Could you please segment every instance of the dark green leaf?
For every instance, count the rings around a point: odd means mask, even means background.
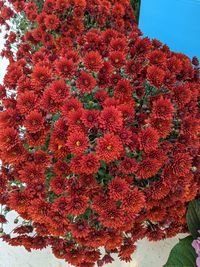
[[[194,239],[195,238],[199,236],[198,230],[200,230],[200,199],[198,199],[191,201],[189,204],[186,217],[187,221],[188,227]]]
[[[179,243],[171,250],[167,263],[162,267],[196,267],[196,254],[191,244],[193,240],[192,236],[188,236],[188,237],[179,240]]]

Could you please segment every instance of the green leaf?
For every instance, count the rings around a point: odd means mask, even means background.
[[[186,217],[187,221],[188,227],[193,237],[193,238],[197,238],[199,235],[198,230],[200,230],[200,199],[198,199],[191,201],[189,204]]]
[[[105,161],[101,160],[100,163],[101,164],[101,168],[105,170],[107,167]]]
[[[193,240],[193,236],[189,236],[183,239],[180,239],[178,244],[174,246],[175,247],[171,250],[167,263],[162,267],[196,267],[196,254],[191,244]]]

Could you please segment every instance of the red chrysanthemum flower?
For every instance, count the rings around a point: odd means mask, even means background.
[[[172,128],[172,124],[171,120],[159,118],[152,117],[149,121],[152,127],[157,130],[158,133],[160,137],[165,138],[167,137],[170,132],[171,128]]]
[[[157,174],[159,170],[161,167],[161,165],[159,161],[154,159],[147,159],[149,158],[142,160],[139,164],[137,172],[137,177],[141,178],[142,179],[147,179]]]
[[[9,208],[16,210],[18,213],[25,212],[29,203],[29,199],[27,193],[24,191],[14,190],[16,191],[13,191],[9,194],[8,203],[7,203]]]
[[[80,164],[82,156],[83,155],[79,155],[73,158],[72,159],[69,165],[70,167],[71,172],[76,174],[77,173],[81,172],[80,171],[81,163]]]
[[[36,104],[37,98],[34,92],[30,91],[31,92],[26,92],[19,94],[18,98],[17,99],[17,107],[20,112],[20,114],[28,115],[26,114],[28,113],[34,108],[36,108]]]
[[[31,133],[33,132],[26,132],[26,137],[29,145],[33,146],[33,147],[42,145],[44,144],[47,137],[47,133],[43,130],[37,132]]]
[[[150,83],[151,84],[156,87],[158,88],[162,86],[163,82],[164,82],[165,72],[164,70],[158,67],[154,66],[149,66],[147,70],[147,79]]]
[[[79,154],[83,153],[89,146],[88,137],[82,132],[73,132],[75,133],[70,133],[70,134],[67,139],[67,145],[72,153],[76,155]]]
[[[124,37],[119,38],[119,37],[117,38],[113,38],[110,43],[110,49],[114,51],[122,51],[127,52],[128,48],[128,46],[127,39]]]
[[[100,220],[103,225],[110,228],[117,229],[118,229],[123,226],[124,220],[124,218],[122,210],[117,208],[118,207],[112,206],[114,207],[110,206],[105,210],[104,210],[100,216]]]
[[[110,57],[111,63],[114,67],[118,69],[122,67],[125,63],[125,54],[123,52],[119,51],[114,51],[110,53]]]
[[[159,50],[154,50],[156,51],[152,51],[148,54],[148,58],[151,64],[156,65],[161,67],[165,65],[166,60],[166,56],[165,53]]]
[[[191,156],[187,153],[179,153],[175,154],[173,159],[169,166],[169,171],[171,171],[174,175],[179,176],[184,176],[189,173],[190,170],[192,166]]]
[[[183,133],[188,135],[191,136],[197,136],[200,131],[200,119],[196,118],[192,116],[188,116],[184,118],[181,129]]]
[[[115,98],[120,100],[121,101],[125,102],[131,99],[132,95],[132,93],[133,89],[129,80],[120,80],[117,84],[117,85],[114,90],[114,96]]]
[[[69,210],[69,214],[76,215],[80,215],[84,213],[88,206],[88,198],[85,196],[73,196],[75,197],[71,197],[68,204]]]
[[[125,179],[122,177],[115,177],[108,186],[109,191],[109,195],[111,199],[118,201],[118,200],[122,200],[126,195],[129,189],[129,186]]]
[[[32,82],[34,86],[39,87],[37,86],[42,87],[44,87],[51,81],[52,77],[52,73],[50,68],[45,66],[43,66],[39,64],[36,64],[34,68],[32,74]]]
[[[82,109],[79,109],[79,110],[72,112],[69,113],[67,117],[68,121],[68,125],[70,126],[69,129],[69,131],[74,131],[74,129],[81,130],[81,128],[84,129],[83,123],[82,120]]]
[[[117,108],[113,107],[105,107],[101,112],[99,120],[99,124],[102,129],[106,131],[106,130],[110,132],[115,132],[121,129],[123,124],[122,114],[121,113]]]
[[[99,115],[99,111],[97,110],[83,110],[81,119],[82,119],[84,125],[89,128],[97,127],[98,126],[99,118],[98,119]]]
[[[52,207],[54,210],[59,212],[64,215],[69,214],[69,201],[70,201],[69,197],[61,196],[60,197],[56,199],[53,203]]]
[[[76,111],[82,108],[82,104],[78,99],[74,98],[71,98],[67,99],[63,105],[62,109],[60,110],[62,110],[62,114],[65,116],[68,116],[69,113],[72,112]]]
[[[60,160],[58,161],[54,164],[54,169],[53,169],[56,174],[59,175],[68,175],[70,173],[70,169],[69,164],[65,161]]]
[[[103,65],[103,61],[101,55],[100,56],[99,52],[95,51],[93,51],[86,53],[86,54],[83,61],[84,61],[84,64],[88,70],[92,71],[97,72],[101,69]]]
[[[190,89],[189,84],[180,84],[173,88],[173,90],[174,98],[177,104],[181,107],[182,107],[188,103],[189,103],[191,99],[191,95],[192,93]]]
[[[124,243],[125,244],[120,247],[119,256],[120,260],[127,262],[130,262],[132,260],[131,255],[133,254],[137,247],[136,246],[131,239],[126,239]]]
[[[34,111],[31,111],[29,115],[26,117],[26,121],[25,121],[24,125],[29,132],[34,133],[38,132],[44,128],[44,119],[41,113],[36,110],[32,110]]]
[[[46,15],[44,21],[45,25],[48,30],[56,30],[59,26],[59,22],[60,22],[57,16],[53,14],[48,14],[50,15]]]
[[[50,184],[52,191],[56,193],[57,194],[61,194],[65,192],[67,188],[67,178],[60,176],[55,176],[57,177],[53,177],[50,182]]]
[[[138,168],[138,162],[137,164],[136,159],[132,158],[125,157],[121,162],[119,166],[119,171],[125,174],[132,174],[136,172]]]
[[[116,136],[113,134],[108,133],[101,137],[97,140],[96,150],[97,156],[99,160],[103,160],[107,163],[108,163],[119,158],[119,157],[123,156],[123,146],[121,141],[118,136]]]
[[[44,174],[45,170],[43,169],[41,169],[41,167],[37,165],[33,162],[29,162],[25,164],[22,169],[19,170],[19,180],[23,182],[28,183],[34,181],[34,182],[39,181],[44,182],[45,178],[45,176]]]
[[[158,132],[154,129],[150,127],[147,128],[143,129],[142,129],[139,135],[140,147],[142,150],[143,148],[145,152],[149,152],[156,149],[158,145],[159,140],[159,136]]]
[[[139,188],[134,187],[134,189],[128,192],[127,193],[125,197],[122,202],[122,209],[125,211],[136,213],[137,213],[142,210],[141,209],[145,208],[145,198],[144,193],[140,190],[137,189]]]
[[[76,70],[76,66],[72,60],[67,59],[63,58],[64,59],[60,59],[56,64],[56,72],[59,77],[66,79],[71,79],[74,75]]]
[[[50,89],[46,89],[42,97],[39,106],[40,104],[41,109],[45,110],[43,111],[54,113],[58,111],[60,106],[59,100],[58,102],[53,96],[53,94],[52,94]]]
[[[7,164],[18,163],[23,160],[25,151],[24,146],[23,148],[22,144],[18,143],[16,144],[10,148],[8,149],[3,149],[1,152],[1,160],[5,162]]]
[[[77,87],[81,92],[86,93],[91,93],[95,88],[96,84],[96,80],[88,73],[84,71],[82,71],[79,76],[76,82]]]
[[[30,209],[29,210],[29,214],[31,217],[35,222],[44,223],[49,213],[50,209],[50,203],[45,200],[41,199],[38,198],[31,201]]]
[[[86,238],[90,231],[90,229],[86,221],[81,220],[77,221],[77,222],[70,225],[69,226],[70,229],[72,233],[73,237],[78,238]]]
[[[4,128],[6,129],[2,129],[0,133],[0,148],[1,150],[6,149],[8,150],[15,146],[20,141],[19,139],[19,135],[17,131],[18,130],[16,130],[12,128]]]
[[[114,17],[123,17],[125,14],[125,10],[123,4],[119,3],[116,2],[113,7],[112,14]]]
[[[169,99],[165,99],[162,97],[156,101],[153,102],[152,113],[153,111],[153,116],[157,117],[157,118],[170,119],[173,115],[174,108],[173,105]]]
[[[100,169],[100,164],[97,158],[94,154],[84,154],[81,159],[80,164],[80,172],[86,174],[92,174],[98,172],[99,167]]]
[[[68,97],[70,92],[70,87],[66,85],[65,81],[63,80],[54,80],[56,81],[52,82],[50,89],[51,94],[53,98],[57,101],[62,102],[63,100],[64,99]]]

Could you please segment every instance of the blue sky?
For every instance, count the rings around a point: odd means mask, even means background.
[[[192,58],[195,54],[200,60],[200,0],[141,0],[140,28],[146,37],[155,38],[167,44],[174,51],[183,53]]]

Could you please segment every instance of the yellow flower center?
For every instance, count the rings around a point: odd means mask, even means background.
[[[62,147],[62,145],[58,145],[58,149],[59,151]]]
[[[76,143],[76,147],[77,145],[79,147],[81,144],[80,140],[79,142],[78,140]]]
[[[110,151],[111,151],[113,147],[110,143],[107,147],[107,150]]]

